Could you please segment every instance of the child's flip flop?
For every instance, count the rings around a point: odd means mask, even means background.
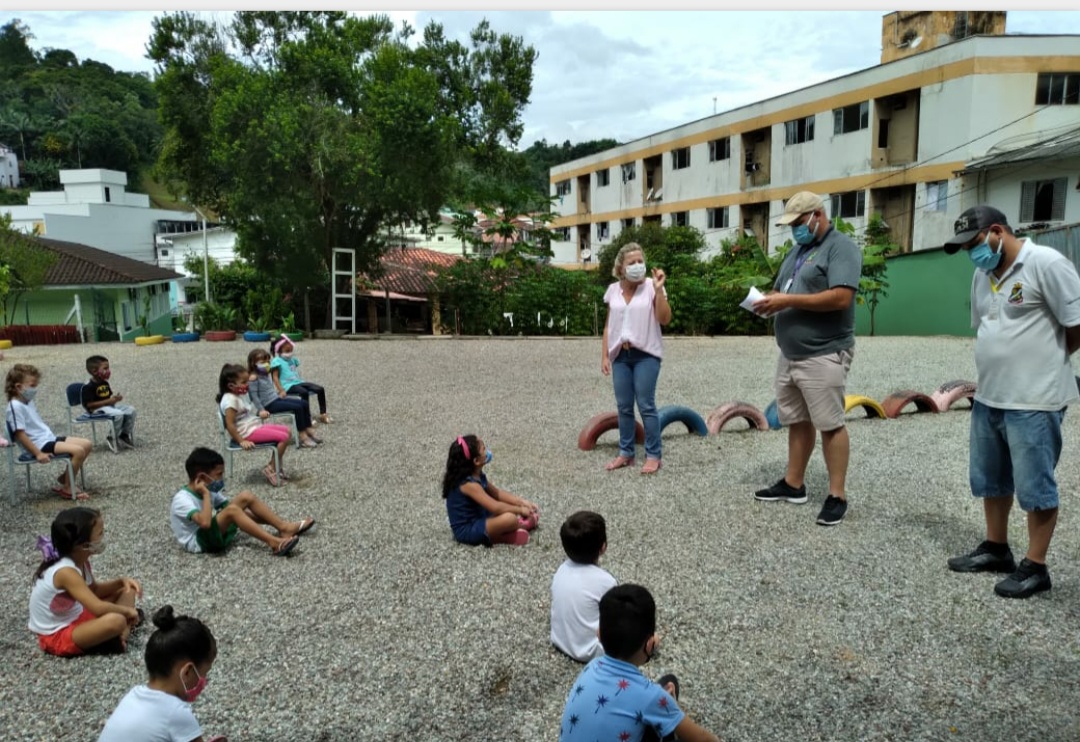
[[[75,497],[73,498],[69,489],[57,485],[51,488],[52,492],[58,495],[63,499],[70,500],[74,499],[80,501],[90,500],[89,494],[83,491],[76,491]]]
[[[295,535],[299,536],[299,535],[303,534],[309,530],[314,526],[316,522],[314,518],[305,518],[300,521],[301,525],[297,530]]]
[[[286,556],[292,551],[299,542],[299,537],[294,535],[294,536],[281,543],[279,547],[272,552],[276,556]]]

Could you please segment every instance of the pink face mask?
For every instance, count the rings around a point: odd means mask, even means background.
[[[104,370],[99,372],[99,375],[102,380],[108,380],[111,376],[111,370]]]
[[[184,697],[186,702],[193,703],[203,691],[206,687],[208,683],[208,678],[200,675],[192,663],[192,666],[196,673],[198,680],[194,686],[189,689],[183,681],[183,676],[181,675],[181,682],[184,689]]]

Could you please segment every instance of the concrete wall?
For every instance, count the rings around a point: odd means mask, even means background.
[[[971,337],[975,335],[970,325],[970,289],[974,268],[964,254],[947,255],[938,248],[889,258],[886,279],[889,283],[888,296],[881,301],[875,313],[875,334],[879,336],[900,335],[951,335]],[[870,315],[867,306],[856,306],[856,332],[860,335],[868,335],[870,331]]]

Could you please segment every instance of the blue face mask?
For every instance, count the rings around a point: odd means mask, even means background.
[[[491,463],[493,457],[491,451],[487,449],[486,454],[485,464],[487,464]]]
[[[990,233],[988,232],[986,237],[983,242],[967,251],[969,258],[976,268],[988,272],[995,270],[1000,263],[1002,256],[1000,243],[997,253],[991,249],[989,242]]]
[[[813,217],[805,223],[799,224],[792,228],[792,237],[797,244],[805,246],[813,242],[817,238],[809,225],[813,220]]]
[[[207,486],[208,490],[212,493],[218,493],[223,490],[225,486],[225,481],[222,479],[211,481]]]

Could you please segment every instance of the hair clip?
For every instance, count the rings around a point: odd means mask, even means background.
[[[462,449],[466,459],[471,461],[471,457],[469,449],[463,437],[459,436],[457,440]]]
[[[52,543],[51,538],[39,535],[37,538],[36,548],[41,551],[44,561],[54,561],[60,558],[59,554]]]

